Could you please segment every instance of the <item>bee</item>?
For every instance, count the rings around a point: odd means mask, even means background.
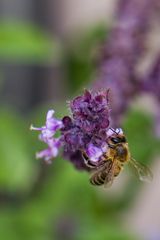
[[[133,158],[131,156],[126,138],[121,129],[111,129],[114,133],[110,135],[107,140],[108,148],[106,152],[104,152],[97,164],[92,162],[91,162],[86,153],[83,153],[83,157],[86,164],[89,168],[93,170],[93,173],[90,179],[90,183],[97,186],[100,185],[104,185],[105,187],[109,187],[113,184],[114,178],[118,176],[123,169],[124,166],[127,162],[131,167],[136,173],[136,174],[141,181],[146,181],[150,182],[151,181],[153,177],[152,173],[149,168],[141,163],[140,163]]]

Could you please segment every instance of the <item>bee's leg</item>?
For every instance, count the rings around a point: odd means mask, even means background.
[[[91,161],[87,155],[85,154],[87,153],[82,153],[82,154],[84,161],[85,165],[90,168],[95,168],[93,169],[97,168],[102,167],[106,164],[106,160],[109,161],[113,161],[111,159],[107,159],[109,158],[105,156],[107,155],[102,155],[101,159],[99,161],[95,162]]]
[[[84,161],[87,167],[88,166],[90,168],[97,168],[97,164],[93,162],[92,163],[89,159],[88,161],[84,160]]]
[[[91,161],[86,155],[87,154],[83,154],[83,156],[84,162],[87,167],[95,169],[96,168],[98,168],[104,165],[105,161],[101,161],[95,162]]]
[[[96,167],[95,163],[91,162],[87,155],[84,153],[82,153],[82,154],[84,161],[85,165],[90,168],[96,168]]]
[[[103,161],[93,162],[89,160],[88,159],[87,163],[85,163],[88,167],[94,169],[98,169],[104,167],[105,164],[106,166],[106,161]]]
[[[120,173],[123,168],[123,164],[118,164],[115,166],[114,177],[117,177]]]

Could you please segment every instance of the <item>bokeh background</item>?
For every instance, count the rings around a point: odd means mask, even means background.
[[[122,174],[117,178],[112,188],[108,190],[91,186],[88,181],[88,174],[77,170],[66,160],[59,158],[55,159],[53,164],[48,166],[42,161],[35,160],[35,152],[43,148],[42,144],[37,141],[37,134],[28,130],[32,122],[35,126],[40,126],[44,123],[47,110],[52,108],[56,110],[57,117],[61,117],[68,112],[65,102],[82,91],[84,87],[90,86],[91,82],[95,77],[95,60],[98,55],[98,50],[101,44],[108,36],[113,22],[117,0],[48,0],[44,1],[20,0],[0,0],[0,7],[0,238],[7,240],[86,240],[137,240],[141,239],[150,240],[160,240],[160,191],[159,187],[160,179],[160,140],[156,138],[153,129],[153,115],[156,110],[153,98],[143,95],[135,99],[126,114],[123,122],[123,126],[129,142],[132,154],[137,160],[150,166],[154,174],[154,181],[149,184],[140,183],[132,173],[126,168]],[[156,53],[159,46],[159,30],[151,34],[150,41],[151,50],[148,60]],[[145,56],[144,66],[148,64]]]

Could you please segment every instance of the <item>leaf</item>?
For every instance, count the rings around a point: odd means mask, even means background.
[[[22,62],[27,63],[25,62],[34,63],[52,63],[58,60],[60,56],[60,45],[57,40],[53,39],[46,33],[45,33],[40,29],[36,26],[30,25],[25,23],[11,22],[0,23],[0,58],[4,60],[15,60],[22,63]]]
[[[106,38],[107,33],[106,28],[106,26],[102,25],[98,25],[91,29],[86,33],[82,36],[79,36],[74,39],[73,40],[71,45],[66,50],[66,63],[65,61],[66,67],[66,72],[70,90],[74,92],[81,88],[85,87],[94,76],[93,75],[95,70],[94,63],[95,61],[99,60],[99,46]]]
[[[127,117],[123,124],[123,128],[127,137],[132,156],[134,158],[138,161],[144,163],[151,161],[156,148],[156,139],[152,131],[152,120],[151,116],[147,115],[146,113],[135,111],[131,111],[127,116]]]
[[[1,161],[0,176],[0,186],[1,190],[10,191],[25,191],[29,188],[33,181],[36,175],[36,168],[33,159],[32,160],[28,148],[28,126],[26,126],[24,120],[14,113],[6,110],[0,110],[0,131],[1,135],[0,142],[0,157]]]

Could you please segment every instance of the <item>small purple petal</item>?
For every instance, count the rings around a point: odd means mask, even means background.
[[[39,152],[36,154],[36,158],[43,158],[47,161],[50,160],[51,156],[51,154],[50,149],[46,149],[44,150],[43,150]]]
[[[54,110],[49,110],[47,114],[46,120],[47,119],[48,120],[52,118],[55,112]]]
[[[46,123],[46,128],[54,132],[61,128],[63,125],[63,124],[61,120],[56,120],[58,119],[53,118],[54,110],[49,110],[47,114]]]
[[[97,162],[99,160],[103,153],[102,149],[93,145],[91,142],[88,146],[87,150],[86,148],[86,153],[89,158],[92,162]]]
[[[48,149],[43,150],[36,154],[36,157],[39,158],[44,158],[46,162],[47,161],[48,162],[49,161],[53,158],[57,157],[59,149],[61,146],[61,140],[59,139],[49,139],[47,143],[48,145]]]
[[[53,137],[54,133],[49,130],[47,128],[43,130],[42,131],[40,135],[39,134],[39,139],[42,141],[46,142],[48,138],[49,138]]]

